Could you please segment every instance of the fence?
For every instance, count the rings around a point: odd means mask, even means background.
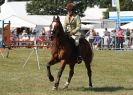
[[[10,37],[11,43],[11,47],[29,47],[27,48],[34,47],[46,47],[48,45],[49,41],[49,37],[48,37],[44,35],[39,36],[33,35],[19,35],[15,36],[17,35],[13,35]]]
[[[108,36],[101,37],[99,36],[94,36],[93,39],[91,39],[88,37],[90,36],[86,37],[87,41],[91,44],[92,48],[97,49],[112,49],[110,50],[116,49],[114,50],[121,49],[133,49],[133,37],[128,36],[124,36],[120,38],[119,38],[115,36],[112,37]],[[48,45],[49,41],[49,37],[46,35],[37,36],[35,35],[23,35],[25,36],[20,35],[16,36],[17,35],[13,35],[10,37],[11,41],[11,46],[14,47],[34,47],[35,45],[37,46],[44,47]]]

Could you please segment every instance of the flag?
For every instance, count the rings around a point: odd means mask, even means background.
[[[116,0],[112,0],[112,7],[116,7],[117,3],[116,5]]]
[[[116,7],[118,12],[119,10],[120,12],[120,5],[119,0],[112,0],[112,7]]]

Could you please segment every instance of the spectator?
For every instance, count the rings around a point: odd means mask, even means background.
[[[46,32],[44,27],[42,28],[41,29],[41,35],[45,35],[45,31]]]
[[[127,28],[126,33],[127,45],[129,48],[130,46],[130,29],[128,29]]]
[[[103,42],[104,43],[104,47],[105,49],[109,49],[110,47],[111,41],[110,32],[109,32],[105,34]]]
[[[25,40],[23,41],[29,40],[28,34],[27,34],[26,30],[23,30],[22,36],[22,40]]]
[[[117,48],[120,49],[121,48],[122,50],[123,46],[124,38],[123,32],[124,34],[124,30],[120,28],[119,29],[117,33]]]
[[[132,28],[130,35],[130,41],[132,47],[133,45],[133,30]]]
[[[36,42],[37,40],[37,44],[43,46],[44,45],[45,37],[45,28],[43,28],[45,27],[41,28],[40,34],[38,36],[40,37],[37,37]]]
[[[111,40],[111,44],[112,48],[116,48],[116,30],[112,30],[110,33]]]
[[[96,34],[95,30],[93,29],[91,30],[89,30],[86,35],[88,35],[87,39],[90,43],[90,44],[93,49],[93,42],[95,38]]]
[[[108,36],[109,31],[107,30],[109,29],[105,28],[104,35],[104,36]]]
[[[98,32],[97,32],[94,40],[93,43],[94,48],[97,49],[101,47],[101,37],[100,37]]]

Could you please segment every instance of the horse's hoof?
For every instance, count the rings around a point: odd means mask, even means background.
[[[64,86],[63,89],[68,89],[68,86]]]
[[[91,85],[89,85],[89,88],[93,88],[93,86]]]
[[[49,76],[49,79],[52,83],[54,81],[54,77],[53,76]]]
[[[69,84],[67,81],[64,85],[63,89],[67,89]]]
[[[57,90],[57,87],[53,86],[52,90],[54,91]]]

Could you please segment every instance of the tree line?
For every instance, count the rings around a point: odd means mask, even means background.
[[[28,2],[27,5],[27,12],[32,15],[36,14],[39,15],[65,15],[66,13],[65,7],[67,3],[72,2],[74,2],[76,5],[76,11],[79,15],[84,16],[83,12],[85,11],[86,7],[94,7],[92,6],[97,5],[101,8],[107,8],[107,12],[104,13],[105,18],[108,18],[109,14],[109,11],[116,11],[116,8],[112,7],[112,0],[30,0],[29,4]],[[120,7],[121,11],[133,11],[133,1],[131,0],[120,0]]]
[[[28,14],[35,15],[65,15],[66,13],[65,7],[67,3],[72,2],[74,2],[76,5],[76,11],[80,16],[84,16],[83,12],[85,11],[86,7],[93,7],[95,5],[99,6],[101,8],[107,8],[107,12],[104,13],[105,18],[108,18],[109,12],[110,11],[116,11],[116,8],[112,7],[112,0],[8,0],[9,2],[14,1],[29,1],[26,6],[26,11],[27,9]],[[120,2],[120,10],[123,11],[133,11],[133,1],[131,0],[119,0]],[[6,0],[0,0],[0,5],[2,5],[5,1]]]

